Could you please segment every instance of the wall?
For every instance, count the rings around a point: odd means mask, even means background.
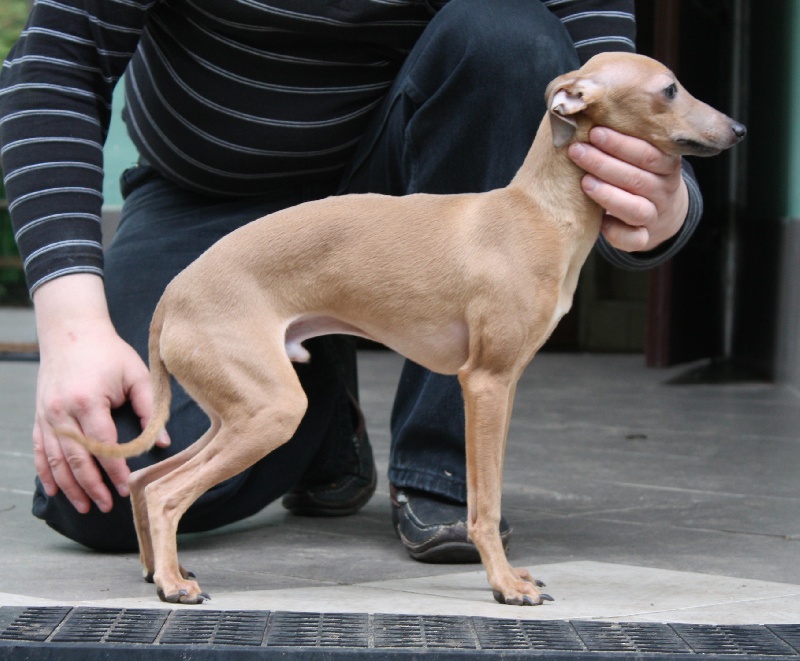
[[[124,170],[134,165],[138,157],[136,149],[128,137],[127,130],[121,118],[121,113],[124,103],[124,79],[121,79],[114,90],[112,110],[112,118],[107,139],[104,148],[104,184],[103,188],[104,204],[110,207],[117,207],[122,205],[122,199],[119,190],[119,177]]]
[[[775,376],[778,382],[784,383],[800,390],[800,7],[798,2],[790,2],[787,9],[790,19],[789,59],[786,86],[789,91],[787,132],[788,162],[786,185],[788,191],[786,210],[781,229],[780,274],[780,285],[778,295],[778,311],[776,339]]]
[[[738,244],[735,355],[739,362],[755,368],[778,382],[800,387],[800,4],[794,0],[773,0],[767,3],[750,0],[749,5],[749,47],[747,105],[748,138],[742,145],[746,160],[744,204],[737,226]]]
[[[128,136],[126,128],[120,114],[124,104],[124,78],[117,85],[114,91],[111,123],[103,154],[104,160],[104,170],[102,222],[103,238],[104,245],[108,246],[119,222],[122,200],[119,185],[119,178],[123,171],[136,163],[138,156],[136,149]]]

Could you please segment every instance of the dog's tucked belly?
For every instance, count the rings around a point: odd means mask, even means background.
[[[307,362],[310,358],[309,352],[301,345],[305,340],[328,334],[346,334],[365,338],[381,343],[416,362],[433,371],[446,374],[456,374],[468,358],[468,330],[464,321],[452,321],[431,330],[419,328],[416,333],[406,334],[386,329],[374,333],[331,316],[308,314],[297,317],[289,322],[285,336],[286,353],[293,362]]]

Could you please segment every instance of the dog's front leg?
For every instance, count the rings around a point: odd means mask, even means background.
[[[466,446],[468,489],[468,528],[470,537],[478,549],[496,600],[501,603],[517,605],[536,605],[552,598],[539,592],[543,584],[533,579],[526,569],[511,568],[503,549],[499,529],[501,514],[502,478],[505,443],[517,379],[513,374],[486,369],[464,368],[458,373],[464,396],[466,419]]]

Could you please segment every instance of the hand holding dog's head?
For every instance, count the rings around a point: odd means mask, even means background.
[[[558,77],[547,86],[546,97],[553,141],[556,148],[561,148],[575,140],[584,140],[593,126],[606,126],[622,133],[644,139],[667,154],[707,156],[713,155],[738,143],[746,133],[745,127],[693,97],[680,84],[670,70],[655,60],[641,55],[617,53],[603,53],[592,58],[580,69]]]

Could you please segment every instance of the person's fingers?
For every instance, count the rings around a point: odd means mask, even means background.
[[[588,174],[582,178],[582,187],[585,193],[598,204],[610,215],[635,228],[650,226],[658,220],[658,210],[655,204],[646,197],[634,194]]]
[[[134,411],[140,419],[142,428],[146,427],[152,416],[152,386],[149,371],[145,370],[133,378],[130,384],[127,388],[128,396]],[[155,442],[158,447],[168,447],[171,442],[166,429],[163,429]]]
[[[97,505],[100,510],[105,512],[110,510],[113,505],[112,497],[94,461],[90,461],[85,466],[82,462],[79,471],[75,473],[76,478],[89,496]],[[108,407],[100,407],[91,414],[80,421],[82,431],[84,435],[97,440],[111,444],[117,444],[117,430]],[[127,483],[130,471],[124,459],[118,458],[96,457],[97,461],[106,473],[120,496],[127,497],[129,493]],[[70,447],[77,444],[71,443]]]
[[[601,230],[602,234],[611,245],[616,248],[628,252],[634,252],[646,249],[650,240],[649,232],[646,227],[637,227],[630,225],[611,216],[605,216],[602,221]]]
[[[612,246],[621,250],[632,252],[652,249],[677,233],[685,220],[688,207],[688,195],[682,173],[680,158],[665,154],[649,143],[602,127],[595,127],[590,133],[591,143],[577,143],[570,145],[568,152],[572,161],[586,172],[581,181],[583,192],[606,211],[602,229],[603,234]]]
[[[663,152],[653,145],[641,139],[626,135],[605,127],[594,127],[589,134],[590,143],[605,153],[644,171],[660,175],[671,175],[682,166],[680,157],[669,155]]]
[[[68,453],[63,449],[62,442],[51,425],[42,425],[42,435],[44,456],[51,474],[56,484],[77,511],[85,514],[91,509],[91,500],[75,476],[75,470],[83,471],[86,465],[93,462],[90,455],[79,446]]]
[[[42,426],[37,420],[34,424],[32,439],[33,441],[34,461],[34,465],[43,487],[47,495],[51,497],[55,496],[59,490],[58,484],[53,475],[49,464],[45,447],[44,436]]]

